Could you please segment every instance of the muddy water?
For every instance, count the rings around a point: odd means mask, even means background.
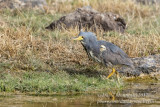
[[[0,96],[0,107],[76,107],[74,106],[79,107],[105,107],[107,106],[116,107],[160,107],[160,82],[158,79],[157,81],[147,82],[128,82],[128,84],[129,84],[127,88],[121,91],[115,91],[111,90],[110,92],[94,93],[90,94],[80,94],[68,95],[64,94],[58,95],[42,96],[38,96],[19,94],[7,94],[1,93]]]

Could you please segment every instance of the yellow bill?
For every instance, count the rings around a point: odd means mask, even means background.
[[[72,39],[75,40],[80,40],[78,41],[83,40],[83,37],[81,36],[77,36],[79,37]]]

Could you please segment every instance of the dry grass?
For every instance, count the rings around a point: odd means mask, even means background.
[[[66,66],[66,67],[70,66],[81,65],[90,66],[92,62],[88,58],[83,48],[79,42],[72,41],[72,37],[77,35],[78,31],[76,28],[67,30],[59,31],[47,31],[43,28],[54,19],[59,18],[64,12],[68,12],[73,11],[78,7],[80,7],[86,4],[79,0],[77,1],[60,3],[54,4],[52,0],[48,0],[49,4],[50,2],[49,10],[46,9],[46,12],[29,11],[17,10],[12,12],[8,10],[1,11],[2,15],[3,23],[6,23],[0,29],[0,53],[1,57],[0,60],[1,64],[1,68],[17,71],[22,70],[28,71],[29,70],[35,71],[40,70],[44,71],[49,70],[53,71],[57,70],[57,67]],[[160,48],[159,44],[160,38],[159,23],[158,12],[159,6],[147,6],[136,4],[131,1],[122,2],[121,0],[114,0],[112,1],[108,0],[104,1],[98,0],[88,0],[88,2],[91,6],[97,10],[104,12],[111,11],[122,15],[126,20],[128,24],[128,28],[124,34],[119,34],[115,32],[103,32],[97,31],[98,39],[104,39],[108,41],[112,42],[119,46],[131,57],[137,57],[144,56],[152,54],[156,54],[160,52]],[[4,65],[8,63],[9,65]],[[7,68],[6,66],[11,66]]]
[[[103,39],[111,42],[117,45],[121,48],[131,57],[139,57],[151,55],[160,53],[160,46],[159,44],[160,38],[158,34],[145,35],[141,34],[132,34],[126,33],[124,34],[112,34],[112,36],[104,36]]]
[[[50,7],[49,6],[48,12],[55,13],[59,12],[62,13],[67,13],[72,11],[78,8],[83,6],[90,5],[92,7],[94,7],[94,9],[103,12],[113,12],[119,14],[123,16],[132,17],[132,18],[137,17],[145,17],[150,16],[154,14],[159,10],[159,6],[157,5],[151,6],[140,4],[134,2],[134,0],[47,0]],[[62,1],[64,2],[61,2]]]
[[[5,62],[5,61],[9,62],[13,66],[13,70],[20,70],[18,69],[26,70],[50,70],[54,69],[55,66],[62,66],[70,64],[75,64],[73,63],[79,64],[83,63],[87,59],[87,55],[84,53],[83,49],[79,43],[76,43],[72,41],[72,37],[74,37],[68,32],[64,32],[60,33],[59,30],[55,35],[55,37],[51,37],[51,35],[45,35],[45,37],[38,37],[40,36],[35,37],[32,33],[33,33],[32,30],[28,30],[30,29],[23,26],[23,27],[14,28],[6,26],[1,32],[0,43],[0,47],[1,63]],[[59,37],[62,33],[63,37]]]

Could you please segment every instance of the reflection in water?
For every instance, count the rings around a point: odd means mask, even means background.
[[[155,83],[144,83],[140,82],[142,83],[129,83],[128,88],[120,92],[111,92],[107,93],[107,92],[102,93],[86,94],[66,95],[60,95],[44,96],[40,96],[20,95],[21,94],[13,95],[8,95],[2,96],[2,94],[1,93],[0,100],[0,107],[13,107],[11,106],[18,107],[76,107],[87,107],[91,106],[96,107],[104,107],[108,106],[109,107],[138,107],[136,106],[143,107],[159,107],[160,103],[160,82]]]

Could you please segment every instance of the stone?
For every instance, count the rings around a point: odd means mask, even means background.
[[[160,0],[134,0],[137,2],[142,4],[147,5],[159,4],[160,2]]]
[[[0,0],[0,6],[1,10],[3,8],[8,8],[12,9],[19,8],[17,9],[22,8],[38,8],[43,9],[43,7],[47,5],[47,4],[45,0]]]
[[[158,55],[151,55],[144,57],[132,58],[132,60],[134,63],[135,69],[131,69],[127,67],[123,67],[119,69],[121,70],[118,71],[122,71],[119,73],[123,73],[122,74],[127,76],[136,75],[138,76],[143,75],[143,76],[148,75],[156,75],[160,74],[160,54],[156,54]]]
[[[89,6],[84,6],[86,7],[79,8],[77,9],[73,12],[61,17],[59,20],[53,21],[50,25],[46,27],[46,29],[55,30],[56,28],[59,29],[67,28],[65,29],[77,27],[80,29],[84,28],[88,28],[92,30],[93,32],[97,30],[98,29],[105,31],[116,31],[121,32],[123,33],[126,28],[126,23],[122,17],[120,15],[109,12],[107,13],[101,13],[93,9]]]

